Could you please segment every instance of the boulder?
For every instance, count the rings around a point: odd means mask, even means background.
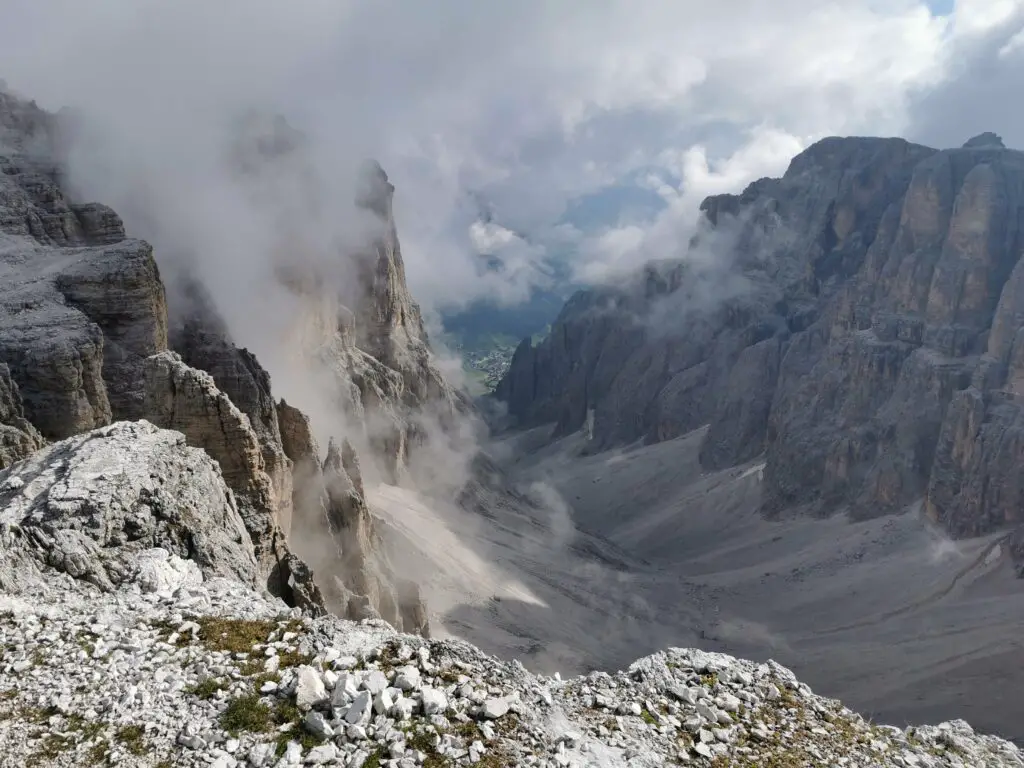
[[[4,536],[0,552],[0,588],[11,593],[33,583],[47,566],[108,591],[138,578],[140,568],[148,568],[141,553],[157,548],[195,563],[206,578],[221,576],[256,585],[259,571],[235,496],[227,486],[217,464],[204,451],[187,445],[184,435],[142,421],[118,423],[65,439],[39,450],[0,473],[0,524]]]

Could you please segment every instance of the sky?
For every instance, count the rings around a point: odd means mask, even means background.
[[[138,204],[140,183],[158,200],[166,226],[189,232],[207,252],[234,251],[228,274],[261,243],[205,171],[212,159],[215,129],[231,111],[250,107],[278,111],[313,138],[318,166],[329,179],[342,179],[366,156],[378,158],[396,186],[396,213],[411,289],[426,310],[457,308],[481,299],[513,304],[549,277],[536,264],[551,255],[569,255],[575,278],[589,283],[610,280],[648,259],[682,256],[705,195],[739,191],[755,177],[782,174],[793,155],[827,135],[900,135],[937,146],[956,146],[983,130],[999,132],[1009,146],[1024,147],[1024,107],[1017,84],[1024,81],[1024,0],[569,0],[289,0],[92,0],[0,0],[0,79],[49,108],[71,105],[91,114],[107,143],[81,174],[85,189],[115,206]],[[481,250],[499,256],[503,270],[481,270]],[[337,221],[314,226],[347,226],[339,196]],[[616,197],[647,203],[617,209]]]

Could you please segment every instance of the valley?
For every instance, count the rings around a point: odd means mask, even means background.
[[[624,668],[635,655],[666,646],[697,647],[787,665],[823,695],[839,698],[880,722],[898,725],[962,717],[979,729],[1024,741],[1024,708],[1018,694],[1024,678],[1024,650],[1017,618],[1024,610],[1024,597],[999,533],[954,543],[916,510],[852,523],[841,509],[825,520],[797,515],[772,523],[759,514],[762,460],[715,472],[702,471],[697,457],[704,429],[657,444],[581,456],[586,441],[580,432],[548,444],[549,426],[505,436],[493,449],[511,478],[527,487],[540,487],[541,508],[505,506],[489,520],[420,505],[397,489],[385,487],[370,495],[373,508],[420,541],[421,582],[428,603],[437,614],[434,631],[460,637],[502,658],[518,658],[533,671],[564,675]]]

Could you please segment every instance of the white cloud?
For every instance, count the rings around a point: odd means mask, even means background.
[[[477,220],[472,223],[469,228],[469,237],[474,248],[481,254],[494,254],[522,241],[515,233],[508,229],[492,222],[484,222]]]
[[[902,134],[960,142],[964,126],[985,116],[952,103],[957,83],[973,84],[1002,47],[1007,68],[1021,59],[1011,40],[1018,31],[1022,0],[959,0],[950,16],[934,17],[922,0],[643,0],[567,1],[523,0],[404,2],[397,0],[149,0],[48,1],[0,0],[0,77],[52,107],[73,103],[98,115],[110,138],[107,167],[93,169],[94,192],[115,204],[144,178],[161,204],[162,227],[188,230],[232,272],[242,251],[259,249],[259,237],[240,230],[220,187],[202,178],[227,110],[254,104],[282,110],[314,137],[320,166],[337,180],[337,206],[342,206],[343,178],[367,154],[380,158],[398,189],[396,207],[410,281],[417,296],[428,307],[455,305],[490,296],[513,301],[545,273],[535,268],[545,243],[566,235],[552,233],[569,201],[643,169],[662,167],[653,186],[669,206],[647,226],[637,222],[580,240],[579,274],[594,278],[637,260],[678,251],[703,193],[738,190],[756,175],[780,172],[794,151],[824,134]],[[480,269],[470,192],[482,192],[495,204],[496,222],[531,238],[504,242],[502,274]]]
[[[584,257],[578,264],[578,278],[585,282],[602,282],[618,276],[646,260],[683,257],[697,224],[701,200],[710,195],[740,191],[749,181],[766,176],[776,176],[784,172],[791,158],[805,147],[806,141],[775,129],[760,127],[750,132],[746,142],[727,158],[717,160],[709,158],[705,147],[697,145],[681,150],[665,150],[659,158],[660,164],[680,181],[673,186],[661,179],[657,190],[669,203],[647,226],[630,225],[607,228],[585,246]]]

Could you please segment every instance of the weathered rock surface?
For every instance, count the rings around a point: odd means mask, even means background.
[[[140,567],[139,555],[156,547],[195,563],[204,575],[229,577],[250,585],[257,584],[257,564],[234,496],[225,484],[218,466],[204,451],[186,446],[183,435],[141,421],[132,423],[122,422],[63,440],[38,451],[0,473],[0,517],[3,541],[0,547],[0,589],[8,593],[38,586],[47,566],[109,591],[136,578]]]
[[[978,734],[963,720],[899,728],[871,722],[836,701],[816,694],[783,666],[676,647],[635,661],[626,670],[570,679],[531,675],[519,663],[498,661],[467,643],[397,634],[381,622],[299,617],[282,604],[228,579],[207,579],[164,550],[140,552],[143,569],[114,596],[71,588],[30,600],[0,596],[0,738],[6,746],[2,764],[74,767],[102,760],[114,765],[252,767],[315,765],[341,766],[492,765],[548,768],[761,765],[952,768],[1022,768],[1024,756],[1016,746],[995,736]]]
[[[275,401],[269,375],[252,353],[235,345],[211,298],[185,274],[170,332],[164,287],[149,244],[127,238],[120,217],[104,205],[72,201],[64,190],[59,158],[73,127],[3,90],[0,94],[0,348],[0,467],[22,458],[49,439],[58,440],[121,420],[143,418],[185,434],[189,444],[204,449],[220,466],[250,536],[261,582],[274,594],[314,612],[323,612],[324,598],[317,576],[285,543],[300,504],[305,534],[332,542],[331,554],[337,558],[339,538],[330,536],[329,496],[311,426],[299,410]],[[322,275],[298,272],[319,286],[309,292],[310,316],[318,319],[325,302],[331,304],[330,318],[315,336],[306,362],[326,362],[337,378],[339,397],[361,433],[352,435],[370,463],[392,481],[402,477],[420,414],[441,419],[461,403],[432,363],[420,315],[407,289],[390,206],[392,188],[377,165],[372,167],[359,201],[377,221],[378,238],[358,257],[355,281],[321,280]],[[380,544],[367,511],[361,550],[349,545],[343,557],[365,556],[366,569],[354,570],[324,561],[332,585],[339,575],[349,597],[358,595],[370,613],[383,615],[408,628],[426,624],[416,588],[396,582],[383,554],[372,551]],[[235,158],[242,173],[259,174],[267,161],[297,151],[299,144],[283,135],[273,142],[256,132],[256,153]],[[291,131],[281,120],[271,131]]]
[[[826,138],[795,157],[783,178],[757,180],[740,195],[718,195],[702,203],[705,219],[686,262],[648,266],[627,286],[593,290],[573,297],[538,348],[523,342],[497,392],[521,424],[557,422],[556,435],[578,429],[593,408],[595,449],[636,439],[662,440],[709,423],[701,461],[716,469],[766,453],[763,509],[770,515],[795,506],[820,514],[845,506],[857,517],[895,512],[926,495],[926,509],[956,535],[982,534],[1021,522],[1017,462],[1024,359],[1024,153],[1006,149],[996,135],[982,134],[958,149],[938,151],[896,139]],[[701,272],[703,248],[711,248],[725,274]]]
[[[220,464],[226,481],[235,492],[250,499],[269,515],[275,507],[272,485],[264,470],[259,441],[248,419],[217,386],[210,374],[186,365],[176,352],[164,352],[147,359],[145,370],[146,411],[158,426],[181,431],[192,444],[203,449]]]
[[[44,441],[32,424],[24,416],[24,411],[17,385],[11,378],[9,368],[0,362],[0,470],[23,458],[41,447]]]
[[[304,518],[295,522],[304,534],[298,538],[303,544],[305,553],[321,576],[325,606],[335,614],[351,619],[382,618],[401,631],[425,635],[430,634],[426,611],[417,585],[400,578],[391,563],[390,552],[366,503],[358,459],[352,446],[346,441],[340,446],[332,439],[322,466],[309,473],[304,486],[307,491],[300,507]],[[286,407],[280,411],[295,425],[293,409]],[[319,546],[312,546],[310,539],[321,540],[326,534],[329,544],[318,540]],[[312,444],[299,435],[307,448]],[[300,419],[298,428],[304,432]]]
[[[285,534],[290,530],[292,515],[292,464],[283,447],[275,401],[271,392],[270,376],[252,353],[233,344],[228,330],[200,285],[191,283],[186,292],[187,307],[180,310],[179,324],[171,335],[171,345],[188,366],[210,373],[216,385],[249,420],[250,425],[258,440],[263,460],[263,468],[273,485],[276,522]]]
[[[287,487],[288,496],[283,505],[265,468],[261,444],[249,420],[217,386],[210,374],[187,366],[175,352],[164,352],[146,359],[146,413],[158,426],[183,432],[189,444],[204,450],[219,463],[228,486],[237,494],[239,510],[250,537],[263,582],[272,594],[290,598],[294,583],[312,581],[308,568],[291,553],[278,519],[278,510],[283,506],[291,510],[291,485]],[[303,601],[315,600],[319,592],[310,585],[300,589]]]
[[[347,435],[373,471],[387,482],[398,483],[406,479],[411,449],[422,440],[428,425],[450,428],[457,413],[471,410],[466,397],[452,388],[434,363],[418,305],[409,292],[393,211],[394,188],[378,164],[368,163],[354,192],[366,244],[349,244],[350,252],[338,253],[337,259],[306,258],[289,245],[281,247],[289,259],[279,267],[279,280],[300,299],[304,311],[295,323],[294,344],[297,356],[306,364],[322,369],[335,381],[330,397],[346,415],[353,434]],[[255,181],[262,191],[293,182],[315,189],[321,179],[314,159],[306,155],[306,139],[282,120],[255,120],[242,135],[235,153],[235,171],[245,181]],[[270,194],[267,216],[279,215]]]
[[[283,452],[292,463],[292,514],[302,519],[289,521],[289,533],[293,524],[299,536],[315,528],[313,517],[321,515],[323,510],[320,501],[322,490],[320,459],[320,449],[313,432],[312,424],[308,416],[282,399],[276,405],[276,413]]]
[[[58,439],[120,419],[142,417],[142,359],[167,347],[165,292],[149,245],[141,241],[126,239],[120,219],[105,205],[70,203],[60,186],[60,171],[55,161],[53,118],[37,108],[0,91],[0,360],[7,363],[20,389],[27,417],[47,438]]]

